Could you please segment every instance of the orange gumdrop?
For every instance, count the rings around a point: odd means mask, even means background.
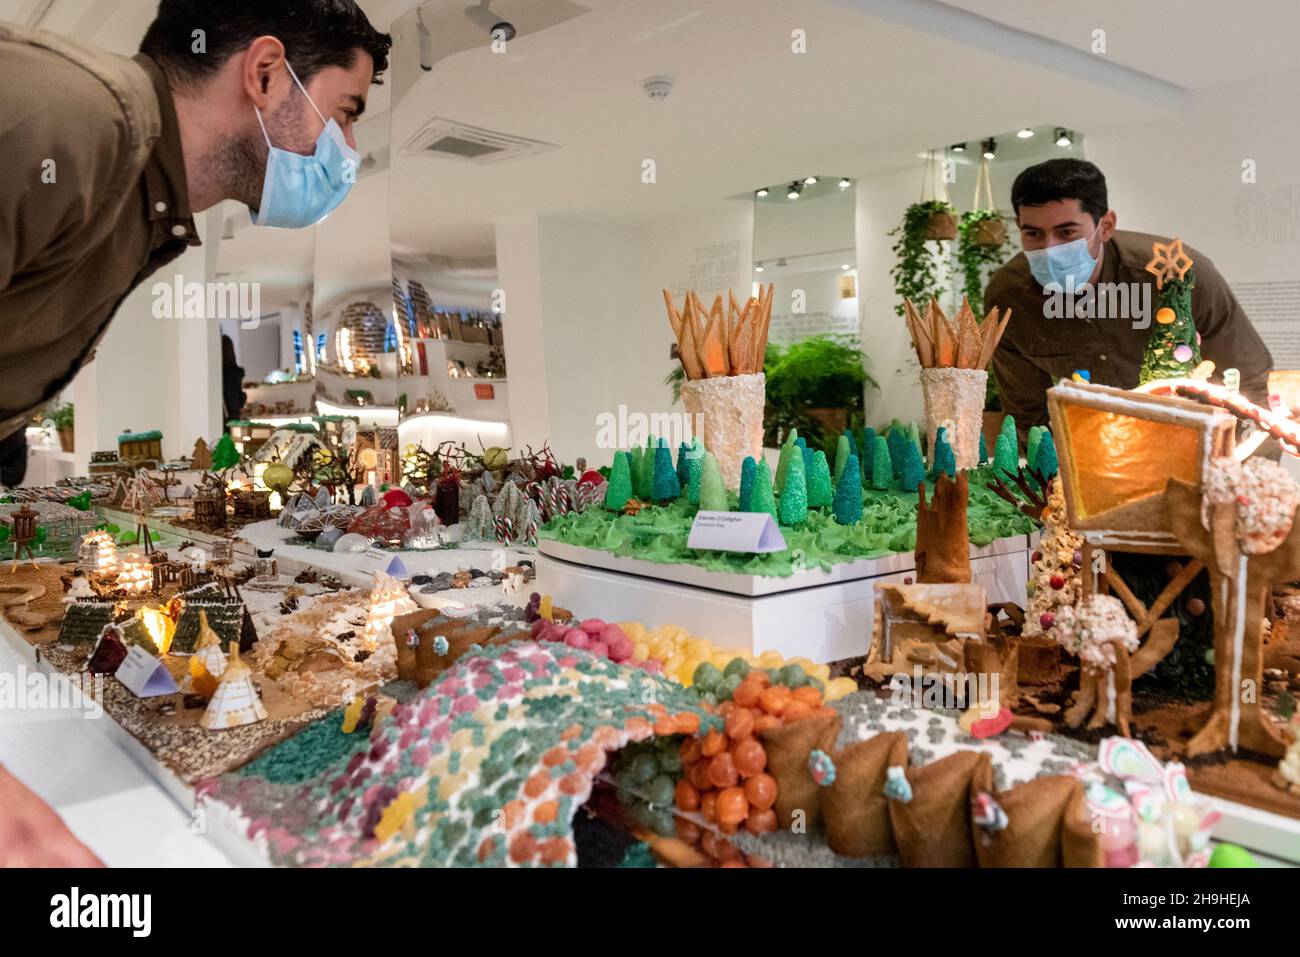
[[[700,716],[694,712],[684,711],[676,714],[678,733],[693,735],[698,734],[701,725]]]
[[[746,780],[744,787],[746,798],[753,807],[760,810],[766,810],[773,807],[777,796],[777,785],[774,777],[766,773],[758,773]]]
[[[698,810],[700,803],[700,795],[698,790],[692,783],[685,779],[680,779],[675,786],[674,798],[676,806],[680,810],[689,812]]]
[[[793,691],[792,697],[796,700],[807,704],[810,708],[815,709],[821,706],[823,702],[821,690],[812,685],[803,685]]]
[[[699,760],[702,755],[702,740],[696,737],[692,737],[683,741],[679,749],[679,756],[684,766],[692,764]]]
[[[702,833],[700,827],[694,822],[686,818],[678,816],[675,820],[674,824],[676,836],[685,843],[692,846],[699,842]]]
[[[757,705],[762,688],[758,683],[747,679],[742,681],[733,692],[733,699],[737,706],[751,708]]]
[[[584,793],[590,786],[592,779],[580,772],[574,772],[563,777],[559,784],[560,791],[565,794],[574,796]]]
[[[558,802],[554,800],[550,800],[540,804],[534,809],[533,818],[536,823],[546,824],[554,821],[558,814]]]
[[[510,856],[515,863],[527,863],[537,854],[538,846],[536,839],[525,829],[518,833],[512,838],[509,849]]]
[[[522,818],[526,809],[524,802],[520,800],[516,799],[508,802],[503,806],[504,816],[504,823],[507,830],[512,830],[518,825]]]
[[[725,750],[727,741],[726,737],[721,733],[715,730],[709,732],[704,738],[702,743],[701,752],[704,757],[713,757]]]
[[[767,687],[771,684],[771,679],[766,670],[755,668],[749,672],[744,680],[748,680],[756,682],[759,686],[760,690]]]
[[[563,863],[567,860],[570,849],[570,844],[565,838],[555,837],[544,842],[541,847],[541,854],[543,862],[549,864],[558,864]]]
[[[745,822],[745,828],[749,833],[757,835],[774,832],[777,827],[777,819],[774,809],[755,809],[750,812]]]
[[[732,710],[735,706],[734,702],[730,699],[726,699],[717,706],[717,710],[720,715],[725,716],[729,715]]]
[[[496,846],[496,840],[492,836],[484,840],[480,845],[478,852],[478,859],[480,863],[484,863],[495,852]]]
[[[556,747],[547,751],[542,758],[542,763],[548,767],[555,767],[567,761],[569,757],[569,753],[566,748]]]
[[[703,830],[701,836],[701,848],[706,855],[712,859],[716,860],[718,856],[719,846],[722,842],[712,830]]]
[[[753,735],[754,715],[748,708],[738,707],[728,715],[725,727],[725,733],[728,738],[734,741],[738,741]]]
[[[713,787],[709,772],[711,759],[702,759],[690,766],[687,772],[687,781],[699,791],[703,792]]]
[[[775,865],[768,859],[752,854],[746,854],[745,859],[751,868],[774,868]]]
[[[739,787],[730,787],[721,791],[718,795],[717,806],[718,823],[723,826],[743,823],[749,814],[749,805],[743,789]]]
[[[718,792],[714,790],[710,790],[701,794],[700,813],[708,822],[716,822]]]
[[[597,745],[589,743],[580,748],[575,759],[578,768],[594,773],[598,772],[603,768],[605,761],[604,751]]]
[[[718,827],[721,833],[725,835],[732,835],[737,833],[741,827],[741,823],[731,822],[724,823],[719,823]]]
[[[744,858],[743,853],[729,842],[724,839],[719,839],[716,844],[716,853],[718,858],[724,865],[728,862],[738,860],[743,862]]]
[[[550,775],[544,771],[538,771],[529,778],[526,783],[524,789],[525,795],[530,798],[534,798],[538,797],[546,791],[550,785]]]
[[[711,783],[717,788],[729,788],[735,786],[739,779],[738,773],[731,755],[727,751],[713,757],[709,764],[708,776]]]
[[[830,717],[837,713],[835,709],[829,705],[824,705],[814,712],[814,717]]]
[[[786,724],[793,723],[811,718],[814,712],[805,702],[793,699],[786,706],[781,715],[782,722]]]
[[[767,759],[766,751],[761,743],[751,737],[737,743],[732,751],[732,758],[737,772],[743,777],[748,778],[765,770]]]
[[[760,735],[765,731],[775,727],[779,727],[782,723],[781,718],[778,716],[764,713],[758,716],[755,720],[754,735]]]
[[[655,735],[661,737],[668,737],[678,732],[677,723],[675,717],[660,717],[656,721],[653,727]]]
[[[791,700],[791,693],[789,688],[779,685],[767,687],[760,695],[759,703],[763,710],[770,714],[781,715]]]

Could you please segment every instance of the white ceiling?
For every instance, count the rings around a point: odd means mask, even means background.
[[[608,222],[641,223],[714,209],[758,185],[785,181],[812,170],[860,177],[914,165],[920,151],[1027,125],[1062,125],[1085,132],[1149,122],[1178,108],[1180,88],[1222,83],[1293,66],[1289,45],[1300,32],[1300,1],[1254,0],[1247,6],[1204,0],[1167,3],[1095,0],[1087,4],[1042,0],[577,0],[592,11],[538,33],[523,32],[501,56],[483,45],[441,59],[430,73],[415,68],[414,0],[360,0],[378,26],[396,29],[401,101],[386,113],[394,83],[377,92],[364,127],[373,146],[390,131],[398,147],[434,115],[558,145],[532,158],[485,166],[443,159],[398,157],[391,174],[393,246],[462,261],[493,256],[493,222],[525,215],[555,213]],[[43,25],[124,53],[132,52],[156,8],[156,0],[54,0]],[[262,276],[278,288],[307,284],[313,246],[311,230],[296,235],[245,228],[220,251],[220,270]],[[433,31],[461,29],[468,0],[427,0],[424,19]],[[25,20],[50,0],[0,0],[0,18]],[[641,90],[645,78],[670,76],[676,87],[667,101],[651,102]],[[356,216],[388,219],[390,213],[372,187]],[[1094,28],[1106,29],[1107,55],[1083,56]],[[651,158],[657,165],[657,183],[641,183],[642,162]],[[806,31],[807,53],[791,53],[791,31]]]

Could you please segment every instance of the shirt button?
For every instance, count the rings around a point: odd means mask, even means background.
[[[183,237],[187,235],[187,230],[185,226],[178,224],[172,227],[172,234],[177,237]]]
[[[1103,361],[1107,361],[1107,357],[1104,353],[1099,355],[1099,359]]]
[[[158,201],[155,205],[156,212],[163,213],[167,211],[168,207],[167,203],[163,201]]]

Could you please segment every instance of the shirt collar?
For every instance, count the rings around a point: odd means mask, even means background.
[[[184,155],[178,121],[170,88],[162,71],[152,59],[143,53],[133,58],[148,74],[158,97],[160,118],[160,134],[145,165],[144,178],[148,217],[151,222],[162,221],[172,236],[179,238],[174,229],[177,225],[185,227],[184,237],[189,245],[201,245],[189,205]]]

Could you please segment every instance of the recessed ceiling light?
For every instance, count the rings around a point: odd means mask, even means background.
[[[847,271],[851,269],[853,267],[849,264],[842,264],[842,269]]]
[[[1034,135],[1034,131],[1030,128],[1026,127],[1019,130],[1016,134],[1018,138],[1025,139],[1030,138]]]
[[[788,188],[787,197],[790,200],[795,200],[799,199],[803,188],[802,184],[793,181]]]
[[[764,187],[756,190],[755,195],[760,198],[768,196],[769,192],[768,188]]]
[[[804,185],[812,185],[816,184],[819,180],[819,178],[815,176],[809,176],[804,179]]]
[[[1063,148],[1067,148],[1071,146],[1073,142],[1071,132],[1058,126],[1055,131],[1055,138],[1056,145]]]
[[[951,148],[952,152],[965,152],[967,147],[965,142],[953,144]]]
[[[997,145],[995,139],[991,137],[983,141],[982,147],[983,149],[983,157],[990,160],[995,159]]]
[[[838,185],[840,189],[845,189],[849,188],[853,184],[850,178],[844,177],[839,180]]]
[[[764,272],[764,265],[758,264],[755,268],[756,272],[760,273]]]

